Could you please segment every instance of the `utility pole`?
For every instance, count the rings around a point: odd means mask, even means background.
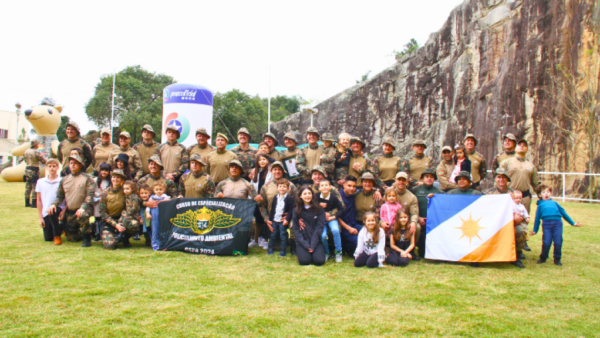
[[[268,71],[268,131],[270,134],[270,129],[271,117],[270,119],[271,111],[271,91],[270,93],[271,85],[271,74],[270,69],[271,71],[271,67],[269,64]]]
[[[112,97],[111,116],[110,127],[111,131],[110,136],[111,134],[111,143],[113,139],[113,130],[114,110],[115,93],[116,75],[116,70],[113,75]]]
[[[15,105],[16,109],[16,118],[17,116],[16,123],[16,127],[15,142],[18,147],[18,141],[19,130],[18,126],[19,122],[19,118],[21,111],[21,104],[17,102]],[[13,166],[14,168],[17,164],[17,156],[13,156],[12,158],[13,162]]]

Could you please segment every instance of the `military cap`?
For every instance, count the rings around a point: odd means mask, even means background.
[[[467,140],[468,138],[472,138],[474,141],[476,146],[478,143],[478,141],[476,137],[472,134],[468,133],[468,135],[467,133],[463,141],[463,142]]]
[[[350,145],[355,142],[357,142],[361,144],[363,148],[366,147],[366,143],[363,141],[358,137],[351,137],[350,140]]]
[[[281,168],[282,170],[286,170],[285,169],[281,161],[274,161],[271,165],[271,169],[272,169],[276,166],[282,167]]]
[[[241,170],[243,176],[244,173],[244,169],[240,161],[238,160],[231,160],[228,165],[228,167],[232,167],[230,166],[234,165],[238,166]]]
[[[67,127],[71,126],[72,127],[76,129],[79,135],[81,134],[80,128],[79,127],[77,123],[73,121],[69,121],[66,126]]]
[[[313,133],[317,134],[318,137],[320,137],[320,134],[318,130],[317,129],[317,128],[311,126],[307,129],[306,134]]]
[[[126,131],[124,131],[120,133],[119,137],[122,137],[131,138],[130,134]]]
[[[179,138],[180,134],[179,129],[178,130],[177,126],[173,125],[168,125],[165,132],[166,134],[166,131],[171,130],[177,132]]]
[[[323,167],[319,165],[314,165],[311,171],[311,174],[316,171],[321,173],[325,176],[323,177],[327,177],[326,171],[325,171],[324,167]]]
[[[413,146],[417,145],[421,145],[425,147],[426,149],[427,147],[427,146],[424,140],[420,139],[418,139],[413,142]]]
[[[336,141],[332,134],[330,133],[323,133],[321,140],[324,141],[336,142]]]
[[[528,141],[526,139],[522,138],[516,143],[519,144],[522,142],[524,142],[528,147]]]
[[[422,180],[424,176],[424,175],[429,174],[433,175],[436,180],[437,178],[437,177],[435,169],[431,168],[425,168],[420,177]]]
[[[370,180],[375,181],[375,178],[373,174],[369,172],[366,172],[361,175],[361,180]]]
[[[398,172],[395,177],[395,179],[403,178],[407,180],[408,180],[408,176],[406,172]]]
[[[74,160],[76,161],[83,166],[85,165],[83,161],[80,156],[76,155],[72,155],[67,158],[70,160]]]
[[[382,146],[383,144],[387,144],[389,145],[394,149],[396,148],[393,137],[388,136],[384,137],[384,138],[382,142]]]
[[[278,143],[277,139],[273,133],[268,132],[268,133],[263,134],[263,141],[265,137],[269,137],[273,139],[275,143],[276,147],[278,144]]]
[[[247,128],[243,127],[239,129],[237,134],[239,135],[241,133],[248,135],[249,139],[251,139],[251,136]]]
[[[208,136],[209,140],[211,137],[211,135],[207,132],[206,128],[202,127],[201,127],[197,129],[195,135],[202,134]]]
[[[502,168],[497,168],[495,172],[495,176],[504,175],[510,183],[511,180],[509,175],[507,171]]]
[[[471,182],[472,182],[471,175],[468,171],[460,171],[458,175],[456,176],[456,180],[458,183],[458,179],[462,177],[466,178]]]
[[[195,161],[201,163],[202,165],[206,165],[206,164],[201,155],[202,154],[196,153],[195,153],[191,155],[190,160],[191,161]]]
[[[164,167],[159,156],[157,154],[153,154],[148,160],[148,163],[153,162],[160,166],[161,168],[165,168]]]
[[[128,179],[127,178],[122,169],[116,169],[112,171],[111,175],[114,176],[119,176],[124,180]]]
[[[442,148],[442,152],[446,150],[451,151],[449,152],[453,152],[453,148],[450,146],[445,146]]]
[[[153,127],[149,124],[145,124],[142,128],[142,133],[145,129],[146,130],[153,133],[155,135],[156,135],[154,129],[153,131]]]
[[[101,129],[100,133],[101,135],[104,134],[109,134],[110,136],[111,132],[111,128],[109,127],[105,127]]]
[[[517,142],[517,139],[514,134],[510,133],[508,133],[504,135],[503,139],[507,138],[516,142]]]
[[[287,138],[293,141],[297,144],[298,142],[296,138],[292,132],[288,132],[284,135],[284,139]]]
[[[227,136],[221,133],[217,133],[216,138],[219,138],[220,137],[225,139],[228,144],[229,140]]]

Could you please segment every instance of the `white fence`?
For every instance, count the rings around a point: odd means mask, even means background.
[[[569,172],[571,173],[559,172],[538,172],[539,175],[558,175],[562,176],[562,196],[553,196],[552,199],[561,199],[563,203],[567,200],[579,201],[596,202],[600,202],[600,199],[586,199],[580,198],[566,197],[566,175],[593,176],[600,176],[600,174],[580,173],[575,173]],[[491,170],[488,170],[488,174],[492,172]],[[537,197],[535,194],[533,197]]]

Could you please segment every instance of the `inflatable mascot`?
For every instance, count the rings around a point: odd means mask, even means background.
[[[61,118],[62,106],[39,105],[25,111],[25,117],[32,125],[37,135],[37,139],[40,145],[38,148],[50,156],[47,157],[56,157],[59,142],[56,134],[61,122]],[[1,175],[4,180],[10,182],[23,182],[23,176],[25,175],[26,165],[24,161],[15,167],[8,168],[2,171]],[[31,142],[26,142],[15,148],[11,151],[11,155],[16,156],[23,156],[24,152],[31,147]],[[45,172],[43,167],[40,168],[39,177],[45,177]]]

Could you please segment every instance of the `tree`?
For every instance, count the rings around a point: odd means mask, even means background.
[[[26,142],[29,142],[30,140],[27,135],[25,128],[22,128],[21,131],[20,135],[17,138],[17,140],[18,144],[22,144]]]
[[[299,111],[301,106],[302,105],[308,103],[299,96],[294,96],[290,97],[284,96],[277,96],[272,98],[271,99],[271,122],[276,122],[280,121],[284,119],[289,115]],[[267,121],[268,119],[268,99],[263,97],[263,105],[266,109],[267,113]]]
[[[356,83],[358,84],[366,81],[368,78],[371,71],[370,69],[368,72],[361,77],[361,80],[357,80]]]
[[[119,126],[121,130],[127,131],[131,134],[132,144],[141,141],[141,129],[144,124],[151,124],[157,135],[162,134],[162,104],[163,88],[175,82],[173,78],[162,74],[150,73],[138,65],[128,67],[116,74],[114,122],[113,128]],[[100,78],[100,81],[96,87],[94,95],[85,106],[87,117],[99,127],[109,126],[111,117],[113,75],[107,75]],[[118,134],[113,133],[113,139],[118,140]]]
[[[600,116],[598,84],[598,67],[590,67],[582,74],[573,74],[565,67],[557,64],[555,72],[548,71],[551,87],[548,93],[556,101],[556,117],[546,117],[546,121],[556,128],[568,141],[572,145],[573,161],[575,165],[578,152],[583,149],[584,155],[588,173],[594,173],[594,160],[600,156],[600,145],[597,140],[600,130]],[[594,177],[590,176],[587,189],[589,198],[593,198],[594,188]]]
[[[66,126],[68,122],[69,124],[70,119],[69,117],[65,115],[61,115],[61,123],[56,133],[59,142],[60,142],[67,138],[66,133]]]
[[[419,47],[418,43],[413,37],[408,43],[404,45],[404,49],[401,51],[394,51],[396,61],[400,61],[400,59],[406,55],[416,51]]]

